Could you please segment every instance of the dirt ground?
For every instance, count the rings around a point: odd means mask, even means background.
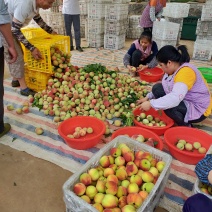
[[[63,201],[63,196],[62,187],[64,183],[72,174],[72,173],[57,166],[51,163],[34,157],[26,153],[15,150],[7,146],[0,144],[0,212],[66,212],[65,204]],[[193,42],[189,41],[182,41],[181,44],[187,44],[190,54],[192,54],[193,48]],[[125,48],[128,48],[132,41],[133,40],[127,40]],[[6,67],[5,74],[5,78],[10,76]],[[166,211],[161,209],[155,210],[158,212]],[[86,45],[83,42],[82,46]]]

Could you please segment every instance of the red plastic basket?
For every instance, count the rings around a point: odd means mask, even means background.
[[[161,68],[155,67],[153,68],[148,68],[138,72],[141,80],[143,80],[149,82],[155,82],[161,80],[162,76],[163,78],[164,72]]]
[[[58,130],[59,134],[65,141],[70,147],[81,150],[90,148],[94,146],[100,141],[103,134],[105,133],[106,127],[104,122],[94,117],[86,116],[77,116],[68,119],[64,121],[59,125]],[[73,134],[74,131],[76,127],[92,127],[93,129],[93,133],[91,134],[87,134],[84,136],[76,139],[67,137],[68,134]]]
[[[122,128],[121,128],[115,131],[112,135],[112,139],[113,139],[118,136],[121,135],[129,135],[127,136],[131,137],[135,135],[142,135],[146,138],[152,138],[157,142],[158,142],[156,146],[154,147],[160,150],[164,149],[163,148],[163,142],[159,136],[153,132],[149,130],[143,128],[137,127],[124,127]]]
[[[159,118],[166,123],[166,125],[165,127],[149,126],[146,125],[140,122],[138,122],[135,118],[134,120],[134,124],[137,126],[148,129],[157,134],[158,135],[163,135],[167,129],[168,129],[174,125],[174,121],[170,118],[162,111],[160,113],[152,108],[148,111],[145,111],[145,114],[148,115],[152,115],[153,117],[157,117]],[[138,108],[133,111],[134,116],[140,115],[139,114],[144,111],[142,111]]]
[[[201,160],[204,158],[205,154],[200,154],[196,149],[195,151],[191,152],[184,150],[180,150],[175,146],[176,142],[180,139],[183,139],[190,143],[199,142],[204,147],[205,147],[208,152],[208,150],[212,144],[212,136],[203,131],[202,131],[198,129],[187,127],[174,127],[167,130],[164,135],[164,140],[166,143],[169,149],[169,151],[172,155],[174,157],[178,160],[187,164],[195,165],[196,164]]]

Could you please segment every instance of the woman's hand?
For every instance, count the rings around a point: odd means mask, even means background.
[[[141,104],[139,105],[141,106],[139,106],[141,110],[148,111],[149,109],[150,111],[151,105],[149,101],[146,101]]]
[[[40,51],[36,48],[32,51],[32,54],[33,56],[36,60],[43,59]]]
[[[137,72],[142,71],[145,69],[149,68],[148,67],[147,65],[141,65],[143,66],[139,66],[139,68]]]
[[[136,104],[140,104],[146,101],[148,101],[148,97],[146,96],[147,97],[137,100]]]

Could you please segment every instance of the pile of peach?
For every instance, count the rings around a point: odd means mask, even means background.
[[[110,155],[104,155],[100,158],[98,166],[90,168],[87,172],[82,173],[79,178],[79,182],[73,186],[73,192],[99,211],[107,212],[111,211],[118,212],[128,212],[126,211],[134,212],[139,208],[152,190],[165,165],[165,162],[156,160],[149,152],[138,151],[133,152],[126,144],[122,143],[116,147],[110,148]]]
[[[76,138],[74,139],[78,138],[83,137],[87,134],[89,134],[93,133],[93,128],[89,127],[88,128],[84,127],[85,128],[77,127],[76,127],[73,134],[68,134],[67,137],[72,138]]]

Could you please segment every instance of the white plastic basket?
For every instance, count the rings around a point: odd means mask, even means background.
[[[193,193],[195,194],[200,193],[205,195],[210,199],[211,199],[212,202],[212,196],[205,193],[200,190],[199,186],[200,182],[198,178],[197,179],[195,182],[193,189]],[[212,144],[209,149],[206,154],[212,154]]]
[[[158,39],[153,36],[153,41],[155,41],[158,47],[158,49],[162,48],[163,46],[168,45],[176,46],[177,42],[177,40],[164,40]]]
[[[98,48],[103,46],[104,44],[104,34],[88,33],[87,36],[88,45],[89,47]]]
[[[212,22],[210,21],[202,21],[199,19],[198,19],[196,31],[196,34],[200,36],[200,35],[205,36],[212,36]]]
[[[153,33],[152,31],[153,36],[157,39],[164,40],[177,40],[177,38],[179,30],[180,24],[170,22],[166,21],[155,21],[153,24]]]
[[[162,15],[166,17],[166,16],[168,17],[177,18],[181,18],[188,17],[189,12],[190,4],[184,3],[168,3],[167,2],[166,7],[163,8],[163,13]]]
[[[69,212],[73,211],[74,212],[83,212],[81,211],[90,212],[97,212],[97,210],[89,204],[77,196],[72,191],[75,184],[79,182],[79,177],[82,173],[87,171],[89,168],[97,166],[100,158],[104,155],[109,155],[110,148],[118,146],[121,143],[125,143],[134,151],[143,150],[151,153],[155,159],[161,160],[165,162],[165,166],[158,179],[155,185],[149,195],[143,203],[141,207],[137,209],[137,212],[152,212],[157,204],[160,198],[164,191],[165,186],[169,176],[172,157],[166,153],[149,146],[145,144],[140,143],[128,137],[124,136],[118,136],[113,140],[109,143],[91,158],[84,166],[80,168],[78,172],[73,175],[64,183],[63,187],[64,199],[66,206],[66,211]]]
[[[105,49],[116,50],[123,48],[125,45],[125,40],[126,34],[118,35],[119,36],[115,35],[109,35],[105,34],[104,37],[104,47]]]
[[[193,59],[199,60],[208,61],[211,59],[212,49],[212,41],[208,40],[196,40],[194,44]]]
[[[105,17],[105,4],[95,3],[90,3],[89,1],[88,6],[88,18],[93,19],[100,19]]]
[[[139,27],[135,28],[128,28],[127,30],[126,37],[129,38],[134,39],[138,39],[143,31],[143,28]]]
[[[126,33],[126,30],[128,25],[128,21],[126,18],[125,20],[115,21],[111,21],[105,20],[104,29],[104,33],[110,35],[120,35]]]
[[[207,6],[209,5],[203,5],[202,9],[201,20],[202,21],[212,21],[212,5]]]
[[[108,20],[120,20],[127,19],[128,17],[128,13],[129,5],[127,4],[107,4],[105,7],[105,19]]]
[[[130,16],[129,17],[129,27],[132,28],[134,27],[132,26],[138,26],[140,21],[140,17],[142,16],[138,15],[132,15]]]
[[[100,34],[104,33],[104,19],[87,19],[88,23],[88,33],[93,33]]]
[[[129,0],[112,0],[112,3],[119,4],[124,4],[130,2]]]

